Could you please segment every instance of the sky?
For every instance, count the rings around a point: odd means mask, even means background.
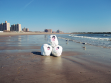
[[[9,24],[10,22],[10,26],[17,23],[21,24],[21,27],[24,28],[24,27],[29,28],[30,31],[44,31],[44,29],[52,29],[52,31],[57,31],[58,29],[64,32],[111,32],[111,0],[0,0],[0,24],[5,22],[6,20]]]

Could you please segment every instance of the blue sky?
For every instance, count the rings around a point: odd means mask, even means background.
[[[111,0],[0,0],[0,23],[4,23],[6,21],[11,24],[9,25],[16,24],[18,23],[21,24],[22,28],[27,27],[25,28],[29,28],[30,31],[44,31],[44,29],[51,29],[54,31],[58,30],[58,29],[65,32],[111,32]]]

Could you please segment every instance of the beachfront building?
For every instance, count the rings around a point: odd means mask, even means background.
[[[52,33],[52,29],[45,29],[44,32],[47,32]]]
[[[58,30],[57,29],[56,33],[64,33],[62,31]]]
[[[29,31],[29,28],[25,28],[25,26],[22,30],[22,31],[27,32]]]
[[[26,32],[30,31],[29,30],[29,28],[26,28]]]
[[[5,23],[1,23],[0,26],[0,31],[10,31],[10,23],[6,23],[8,22],[6,20]]]
[[[21,24],[14,24],[12,25],[11,26],[10,31],[21,31]]]

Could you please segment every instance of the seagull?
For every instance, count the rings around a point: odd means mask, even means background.
[[[88,43],[81,43],[84,45],[83,48],[86,49],[85,45]]]
[[[68,44],[68,39],[66,39],[66,44]]]

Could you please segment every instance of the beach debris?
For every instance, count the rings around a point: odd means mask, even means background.
[[[66,41],[70,40],[66,38]]]
[[[111,41],[111,38],[109,38],[109,41]]]
[[[0,67],[3,68],[3,66]]]
[[[80,73],[82,73],[81,71]]]
[[[81,44],[86,45],[88,43],[83,43]]]
[[[50,35],[48,38],[48,44],[49,44],[53,47],[57,45],[58,45],[58,40],[56,36],[57,35]]]
[[[62,48],[63,49],[60,45],[58,45],[53,48],[52,49],[52,54],[55,56],[61,56],[62,52]]]
[[[51,46],[47,44],[43,44],[41,47],[41,55],[46,56],[50,56],[52,49],[52,47]]]

